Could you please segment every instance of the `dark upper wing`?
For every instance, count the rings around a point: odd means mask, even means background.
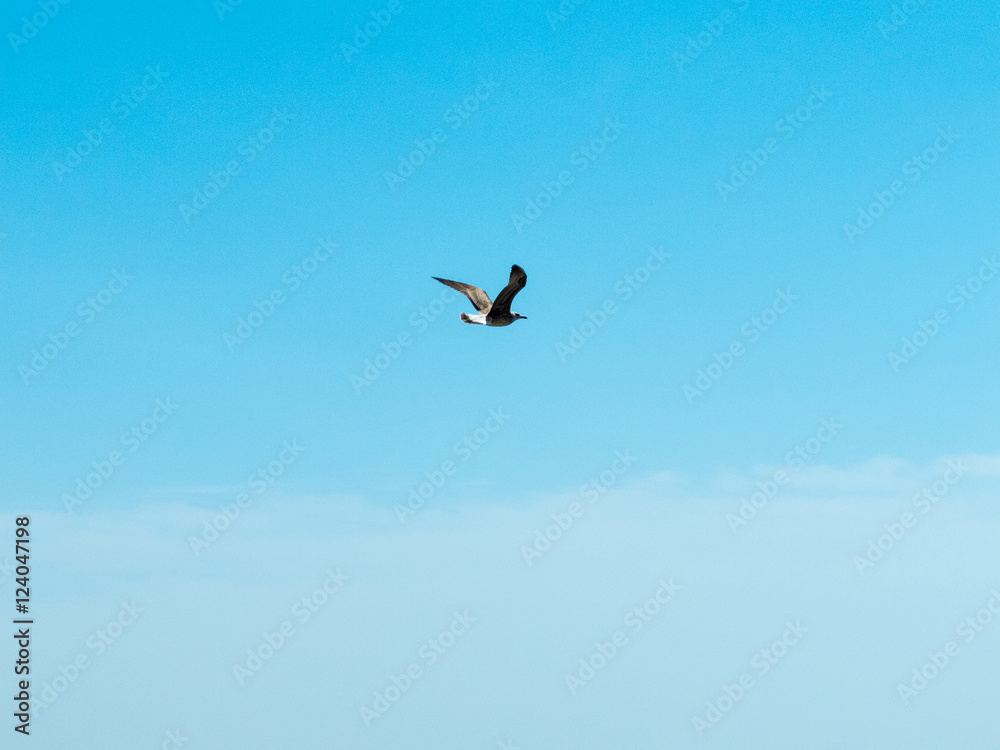
[[[487,294],[481,289],[475,286],[459,282],[444,279],[436,277],[431,277],[442,283],[462,293],[470,300],[478,311],[483,314],[487,314],[490,310],[493,304]]]
[[[500,292],[493,304],[491,312],[509,313],[511,303],[516,294],[526,285],[526,273],[519,265],[513,265],[511,271],[509,282],[507,286]]]

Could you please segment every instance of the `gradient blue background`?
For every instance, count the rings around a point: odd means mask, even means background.
[[[975,488],[963,483],[962,532],[946,536],[944,562],[918,555],[873,600],[901,599],[856,636],[861,644],[893,643],[923,606],[940,614],[943,633],[995,585],[995,512],[997,429],[998,280],[989,283],[899,372],[886,359],[976,270],[998,251],[998,9],[980,1],[956,9],[930,0],[885,38],[893,5],[584,2],[557,22],[558,4],[410,3],[349,62],[341,49],[384,3],[291,4],[247,0],[222,17],[208,0],[186,5],[70,1],[23,46],[9,41],[39,5],[18,0],[2,13],[0,148],[0,400],[3,510],[36,515],[40,670],[53,674],[127,596],[157,602],[173,616],[149,626],[137,651],[36,717],[36,747],[152,746],[171,721],[189,728],[192,746],[341,746],[474,747],[515,736],[524,748],[693,745],[690,716],[823,586],[781,591],[786,578],[839,566],[844,603],[861,582],[850,559],[954,455],[978,456]],[[465,727],[449,703],[472,690],[473,665],[453,662],[424,709],[369,732],[356,710],[459,607],[454,568],[485,579],[482,609],[510,618],[513,591],[571,613],[579,644],[553,608],[534,615],[539,629],[497,626],[526,654],[508,689],[551,682],[558,700],[538,716],[478,714]],[[708,660],[626,681],[598,709],[569,705],[561,674],[668,568],[689,588],[687,642]],[[340,652],[296,642],[286,680],[254,685],[254,700],[229,675],[229,665],[337,563],[354,571],[351,639],[356,671],[310,683]],[[638,457],[620,503],[592,541],[618,561],[548,569],[548,585],[510,580],[528,574],[517,547],[626,448]],[[722,516],[830,416],[844,423],[783,510],[825,540],[817,546],[734,542]],[[873,681],[894,712],[879,747],[938,747],[946,741],[945,708],[921,716],[895,699],[894,684],[941,639],[936,630],[915,639],[893,668],[850,674],[832,641],[812,640],[817,667],[799,677],[837,693]],[[530,278],[513,306],[529,319],[496,331],[460,324],[461,298],[420,332],[410,317],[442,295],[434,275],[476,283],[495,296],[516,261]],[[188,540],[292,439],[307,449],[222,541],[195,557]],[[505,409],[511,420],[404,526],[391,510],[485,420],[491,407]],[[60,499],[153,410],[157,398],[171,398],[180,408],[71,516]],[[800,299],[694,404],[681,391],[786,287]],[[717,747],[865,746],[876,724],[822,746],[747,705],[744,726],[730,716]],[[329,236],[339,248],[246,342],[231,352],[224,338],[316,245]],[[27,385],[19,371],[123,267],[135,280]],[[275,107],[295,118],[189,223],[178,209],[270,121]],[[699,600],[699,585],[739,598],[736,572],[749,566],[759,576],[761,632],[741,642],[757,615]],[[128,666],[128,679],[146,686],[130,716],[80,736]],[[897,178],[907,191],[853,244],[842,228]],[[220,688],[162,718],[151,708],[202,668]],[[519,231],[510,218],[564,169],[576,177],[537,221]],[[448,138],[394,191],[384,175],[438,127]],[[772,136],[779,149],[725,201],[716,184]],[[413,343],[360,395],[350,382],[403,330]],[[115,129],[62,180],[51,166],[106,117]],[[654,246],[672,256],[628,301],[613,291]],[[832,697],[789,718],[803,732],[851,723]],[[933,145],[940,127],[960,136],[916,183],[902,173],[904,162]],[[556,350],[609,297],[619,309],[572,357]],[[167,75],[124,120],[114,119],[113,102],[141,82],[149,65]],[[814,85],[833,94],[787,141],[775,123],[807,101]],[[584,173],[571,160],[612,119],[625,128]],[[674,56],[726,11],[732,21],[680,72]],[[269,738],[213,705],[257,707],[281,733]],[[457,130],[444,118],[488,78],[497,86]],[[997,725],[969,708],[967,746],[996,743]],[[308,683],[291,725],[267,699]],[[676,690],[690,705],[652,709],[625,720],[641,701]],[[989,688],[984,671],[963,681],[968,708]],[[579,722],[596,711],[606,737],[588,739]],[[843,635],[842,609],[812,618]],[[478,675],[510,657],[487,648]],[[182,669],[168,650],[206,654]],[[194,600],[218,606],[198,628]],[[658,558],[657,528],[678,545]],[[633,546],[626,531],[638,527],[652,537]],[[379,634],[388,619],[404,630],[392,638]]]

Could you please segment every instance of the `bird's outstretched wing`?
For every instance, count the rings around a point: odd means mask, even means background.
[[[479,313],[484,314],[488,314],[493,304],[488,295],[480,288],[469,284],[435,277],[431,277],[436,280],[460,292],[470,300]]]
[[[510,306],[513,299],[518,292],[526,286],[526,273],[519,265],[513,265],[511,271],[508,285],[499,294],[493,304],[491,312],[504,314],[510,312]]]

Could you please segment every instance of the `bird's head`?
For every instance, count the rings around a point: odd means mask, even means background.
[[[527,319],[527,317],[515,312],[513,314],[516,320],[517,319]]]

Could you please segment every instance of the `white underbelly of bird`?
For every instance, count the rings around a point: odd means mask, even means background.
[[[467,297],[477,310],[478,314],[462,313],[460,317],[464,323],[497,327],[507,326],[519,319],[526,319],[526,317],[510,310],[510,304],[514,297],[526,284],[526,274],[520,266],[513,264],[507,286],[503,289],[494,301],[480,288],[473,285],[437,277],[432,278],[460,292]]]
[[[496,317],[479,314],[472,314],[462,313],[460,317],[463,322],[479,325],[496,326],[505,326],[509,325],[518,319],[512,315],[504,317]]]

